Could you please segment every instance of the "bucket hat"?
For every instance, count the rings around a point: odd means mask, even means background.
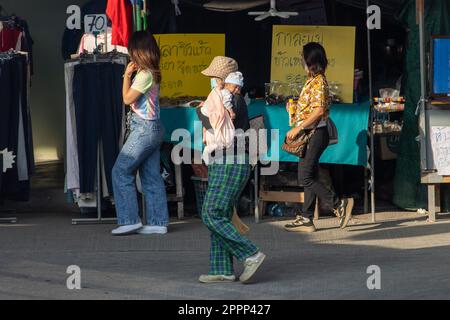
[[[211,77],[219,78],[225,80],[230,73],[238,71],[238,66],[237,62],[233,59],[228,57],[220,56],[216,56],[213,60],[208,68],[201,72],[204,76]]]

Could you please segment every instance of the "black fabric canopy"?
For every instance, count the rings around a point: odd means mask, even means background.
[[[371,0],[370,3],[373,4],[380,6],[381,10],[382,10],[382,14],[394,15],[398,13],[400,9],[405,2],[405,0]],[[336,1],[350,6],[361,8],[366,8],[366,1],[360,0],[338,0]]]
[[[206,9],[218,11],[226,11],[230,12],[235,11],[241,11],[251,9],[256,7],[265,6],[268,8],[270,0],[180,0],[180,3],[193,5],[202,7]],[[373,4],[379,5],[382,9],[383,14],[387,14],[391,15],[396,14],[405,0],[374,0],[370,2]],[[293,8],[300,8],[303,6],[308,6],[315,2],[320,2],[324,0],[277,0],[277,8],[283,10]],[[366,8],[366,2],[361,0],[335,0],[338,2],[351,6],[359,8]]]

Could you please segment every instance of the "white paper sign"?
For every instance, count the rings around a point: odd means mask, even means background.
[[[450,176],[450,127],[432,127],[431,132],[431,145],[433,152],[433,156],[435,167],[438,171],[438,174],[442,176]]]
[[[98,34],[106,32],[107,26],[107,19],[106,15],[102,14],[98,15],[99,14],[87,14],[89,15],[85,15],[84,20],[85,29],[85,33],[90,34]]]

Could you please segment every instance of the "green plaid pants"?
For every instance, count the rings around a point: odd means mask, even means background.
[[[202,220],[211,232],[210,270],[209,275],[230,275],[234,274],[233,265],[233,257],[236,257],[239,261],[243,261],[258,252],[258,248],[248,239],[239,234],[231,221],[232,215],[233,207],[237,202],[247,182],[250,175],[250,165],[245,165],[235,164],[227,165],[213,164],[208,167],[208,189],[205,198],[202,210]]]

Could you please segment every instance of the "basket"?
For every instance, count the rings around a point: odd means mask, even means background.
[[[196,200],[197,212],[200,217],[202,216],[202,209],[204,201],[208,186],[208,179],[204,178],[196,177],[191,177],[192,182],[193,181]]]

